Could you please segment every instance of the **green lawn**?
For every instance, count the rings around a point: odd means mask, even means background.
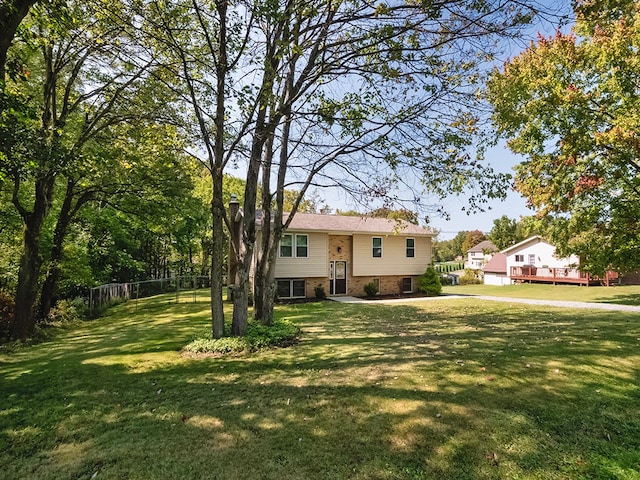
[[[523,298],[549,300],[593,302],[636,305],[640,305],[640,285],[606,287],[602,286],[593,286],[589,287],[570,285],[529,284],[497,286],[485,285],[447,286],[443,287],[443,294],[487,295],[514,298]]]
[[[181,356],[178,351],[208,320],[207,303],[156,304],[150,299],[114,307],[105,317],[69,328],[48,342],[0,356],[0,477],[4,479],[571,479],[640,479],[640,328],[637,314],[566,310],[467,299],[429,300],[402,305],[316,303],[278,307],[277,314],[298,322],[304,332],[300,345],[246,356],[197,358]]]

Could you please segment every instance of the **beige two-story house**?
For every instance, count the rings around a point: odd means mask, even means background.
[[[416,287],[416,279],[423,274],[432,260],[432,237],[436,234],[431,230],[409,223],[382,218],[297,213],[280,241],[276,269],[278,298],[297,298],[314,297],[316,286],[321,285],[328,295],[364,295],[364,285],[371,282],[377,285],[380,294],[393,294],[413,292]]]

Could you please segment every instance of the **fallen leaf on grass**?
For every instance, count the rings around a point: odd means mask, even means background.
[[[498,465],[498,457],[497,453],[486,454],[486,458],[490,463],[491,465],[496,466]]]

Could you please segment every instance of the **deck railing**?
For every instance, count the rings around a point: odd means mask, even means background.
[[[613,282],[619,278],[617,272],[607,271],[604,277],[595,276],[575,268],[565,267],[567,268],[554,268],[530,266],[526,266],[519,266],[511,267],[510,272],[510,278],[514,281],[521,281],[551,283],[555,284],[560,283],[568,283],[585,285],[596,284],[604,284],[608,286]]]

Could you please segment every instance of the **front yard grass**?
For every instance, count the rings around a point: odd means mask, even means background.
[[[431,300],[396,305],[317,303],[277,306],[277,316],[292,320],[304,330],[301,342],[293,347],[237,356],[193,358],[178,352],[208,321],[208,304],[122,304],[108,311],[105,317],[70,328],[45,343],[0,355],[0,476],[4,479],[498,479],[640,478],[640,331],[637,314],[537,307],[465,299]]]
[[[640,305],[640,285],[616,286],[592,286],[588,287],[573,285],[529,284],[519,284],[515,285],[496,286],[486,285],[467,285],[443,286],[443,294],[482,295],[495,296],[511,298],[522,298],[546,300],[573,301],[619,304]]]

